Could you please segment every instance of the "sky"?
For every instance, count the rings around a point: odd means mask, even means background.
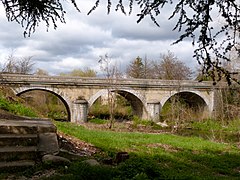
[[[15,22],[8,22],[5,13],[0,14],[1,31],[0,32],[0,67],[3,65],[8,55],[12,54],[17,57],[26,57],[31,56],[34,63],[34,71],[38,68],[45,70],[51,75],[57,75],[60,73],[66,73],[76,69],[90,68],[96,71],[100,74],[100,66],[98,63],[99,57],[108,54],[113,64],[116,64],[119,69],[124,72],[129,63],[139,56],[151,60],[159,60],[161,54],[171,51],[178,57],[177,58],[195,71],[197,66],[197,61],[192,57],[194,48],[191,43],[191,40],[186,40],[176,45],[171,45],[177,38],[181,34],[172,30],[175,24],[174,21],[168,21],[171,10],[167,6],[162,13],[157,19],[161,27],[157,27],[149,18],[143,19],[141,23],[137,23],[138,18],[136,15],[137,7],[135,7],[133,12],[130,16],[114,11],[114,3],[111,13],[107,16],[107,11],[106,4],[102,4],[94,11],[90,15],[86,15],[94,4],[95,0],[83,0],[78,2],[80,13],[75,10],[72,4],[66,1],[62,1],[67,13],[65,16],[66,23],[62,23],[58,22],[58,26],[56,30],[51,26],[47,29],[43,22],[30,37],[23,37],[24,28]],[[1,3],[0,9],[3,13],[3,8]]]

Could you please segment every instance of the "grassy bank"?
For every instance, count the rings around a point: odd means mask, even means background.
[[[11,91],[12,90],[2,87],[0,87],[0,109],[13,114],[21,116],[33,117],[37,117],[38,115],[34,109],[28,106],[24,105],[23,100],[19,98],[14,95]]]
[[[110,174],[103,175],[106,169],[102,167],[98,169],[89,167],[84,167],[86,168],[95,175],[100,173],[103,179],[159,179],[163,178],[190,179],[201,179],[205,178],[209,179],[224,178],[240,178],[240,158],[239,149],[234,145],[213,142],[196,137],[185,137],[168,134],[156,134],[117,132],[107,131],[89,130],[83,127],[68,123],[64,123],[56,122],[58,130],[90,143],[101,149],[108,155],[114,157],[118,151],[127,151],[130,155],[130,159],[115,168],[106,167]],[[76,168],[80,168],[81,164],[75,164],[66,171],[64,176],[71,178],[81,177],[82,174],[76,171]]]

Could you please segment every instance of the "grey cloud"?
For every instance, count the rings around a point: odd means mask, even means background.
[[[69,11],[66,17],[67,24],[58,24],[57,31],[50,27],[48,32],[46,32],[46,28],[44,24],[38,27],[35,33],[29,38],[23,38],[22,34],[23,30],[19,24],[7,22],[6,19],[0,18],[0,23],[3,24],[0,34],[0,52],[5,48],[11,48],[16,49],[16,52],[23,56],[31,55],[36,63],[35,68],[41,68],[46,70],[52,74],[57,74],[60,72],[68,72],[72,70],[71,68],[80,68],[89,67],[96,70],[99,70],[98,60],[100,55],[107,53],[111,56],[113,61],[117,61],[123,71],[130,61],[139,56],[144,57],[146,54],[148,58],[153,60],[159,58],[160,54],[171,50],[181,59],[185,60],[189,64],[193,63],[190,59],[192,55],[191,53],[192,49],[189,46],[190,42],[185,42],[184,47],[178,48],[182,46],[169,46],[177,36],[177,33],[171,31],[172,27],[172,24],[165,20],[161,22],[160,21],[161,27],[159,28],[152,23],[149,19],[145,19],[139,24],[136,23],[137,17],[133,15],[131,16],[125,16],[119,13],[112,12],[110,15],[106,15],[106,8],[101,8],[87,17],[85,13],[78,13],[75,11]],[[76,66],[72,67],[75,62]]]

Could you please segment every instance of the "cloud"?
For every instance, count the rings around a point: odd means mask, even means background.
[[[99,64],[97,63],[100,55],[109,54],[112,60],[120,65],[123,71],[129,63],[131,61],[138,56],[143,57],[147,56],[150,60],[155,60],[159,58],[161,53],[165,53],[170,50],[183,61],[188,65],[195,67],[196,62],[192,58],[193,49],[190,42],[186,41],[174,46],[170,46],[179,35],[177,32],[173,32],[174,21],[168,21],[169,14],[166,9],[163,13],[163,18],[159,20],[161,27],[157,27],[149,18],[144,19],[141,23],[137,24],[136,11],[130,16],[114,11],[107,15],[106,10],[106,6],[103,5],[88,16],[87,13],[93,4],[93,1],[83,1],[80,7],[81,13],[77,12],[70,4],[63,4],[67,7],[66,24],[58,23],[58,27],[55,31],[51,25],[48,31],[44,23],[41,23],[34,34],[28,38],[23,38],[23,33],[24,29],[18,24],[14,22],[7,22],[6,17],[0,16],[1,29],[0,34],[0,61],[2,65],[7,56],[13,49],[16,56],[32,56],[35,63],[35,68],[40,68],[45,70],[52,74],[58,74],[61,72],[68,72],[74,69],[88,67],[93,69],[99,71]]]

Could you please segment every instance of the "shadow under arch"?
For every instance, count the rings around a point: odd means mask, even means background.
[[[67,114],[67,121],[69,121],[70,123],[71,119],[71,111],[69,106],[65,99],[60,95],[57,93],[53,91],[47,89],[35,88],[34,89],[30,89],[24,90],[20,92],[19,92],[15,95],[20,96],[28,92],[32,92],[37,91],[47,92],[52,94],[58,98],[63,104],[66,110]]]
[[[167,103],[172,103],[174,101],[179,101],[183,103],[185,103],[185,106],[186,104],[188,108],[190,108],[196,112],[202,112],[208,109],[208,106],[206,101],[201,96],[196,93],[187,91],[181,91],[183,92],[178,92],[169,97],[165,102],[162,107],[164,108]]]
[[[130,91],[126,90],[121,90],[117,89],[115,90],[113,89],[110,91],[118,94],[125,98],[130,104],[132,108],[132,115],[134,115],[140,118],[142,118],[146,110],[144,104],[143,100],[136,94]],[[89,103],[89,108],[91,108],[91,107],[98,98],[102,96],[107,95],[108,91],[106,90],[102,90],[100,91],[90,98]]]

